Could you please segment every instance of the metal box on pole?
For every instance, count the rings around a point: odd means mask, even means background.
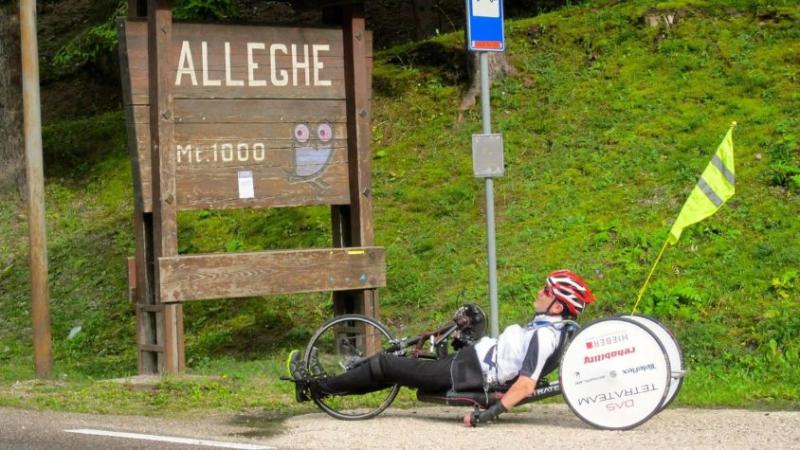
[[[501,134],[472,134],[472,141],[473,171],[475,177],[485,178],[494,177],[500,177],[504,175],[504,166],[503,139]]]

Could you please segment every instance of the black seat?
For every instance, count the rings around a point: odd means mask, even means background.
[[[567,322],[563,327],[558,346],[553,354],[545,363],[541,373],[537,387],[542,384],[541,382],[546,380],[547,376],[559,367],[563,354],[568,345],[577,332],[579,327],[574,321],[566,321]]]

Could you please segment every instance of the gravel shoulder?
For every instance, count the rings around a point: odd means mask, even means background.
[[[626,431],[604,431],[594,429],[582,422],[564,405],[535,405],[516,413],[505,414],[498,422],[482,428],[469,429],[460,425],[460,419],[468,409],[447,407],[428,407],[409,410],[389,409],[380,416],[367,421],[349,422],[338,421],[321,414],[311,414],[290,418],[284,423],[286,432],[267,441],[271,444],[281,448],[397,448],[402,449],[435,448],[469,449],[482,448],[532,448],[536,442],[551,448],[732,448],[800,449],[800,411],[768,411],[689,409],[667,409],[639,427]]]

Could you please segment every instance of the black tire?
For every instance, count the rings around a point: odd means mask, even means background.
[[[563,397],[570,408],[581,420],[594,427],[609,430],[627,430],[637,427],[651,418],[661,410],[669,389],[671,372],[669,359],[662,343],[646,326],[630,318],[614,317],[595,321],[584,327],[572,340],[563,355],[559,372]]]
[[[674,335],[663,323],[653,317],[636,313],[634,314],[621,314],[617,317],[627,317],[636,320],[642,320],[649,321],[664,330],[672,342],[666,342],[662,339],[661,341],[670,359],[670,366],[673,373],[679,372],[680,376],[674,376],[671,378],[670,389],[666,398],[660,410],[666,409],[676,397],[682,386],[684,378],[683,373],[685,370],[685,363],[681,347]]]
[[[394,336],[381,322],[367,316],[356,314],[336,316],[324,323],[312,337],[307,346],[303,359],[312,376],[325,376],[330,377],[342,374],[384,349],[394,340]],[[333,417],[342,420],[363,420],[376,416],[389,407],[399,392],[400,385],[391,385],[385,389],[367,394],[332,395],[319,398],[315,396],[311,398],[321,410]],[[317,364],[311,364],[313,354],[316,354]],[[317,373],[316,367],[320,367],[324,373]]]

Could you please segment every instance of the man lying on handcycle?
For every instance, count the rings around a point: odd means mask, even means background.
[[[563,328],[558,322],[577,317],[594,298],[588,286],[578,275],[566,270],[549,273],[544,287],[539,290],[533,304],[535,316],[526,326],[510,325],[496,338],[484,337],[474,344],[442,359],[432,360],[402,357],[381,352],[349,371],[336,376],[319,378],[310,376],[297,349],[290,354],[288,368],[295,383],[296,401],[308,401],[310,396],[361,394],[384,389],[389,385],[397,384],[430,393],[452,390],[482,390],[486,386],[503,384],[515,379],[501,400],[482,412],[466,413],[464,423],[470,427],[493,420],[533,394],[544,366],[553,366],[552,358],[557,357]]]

